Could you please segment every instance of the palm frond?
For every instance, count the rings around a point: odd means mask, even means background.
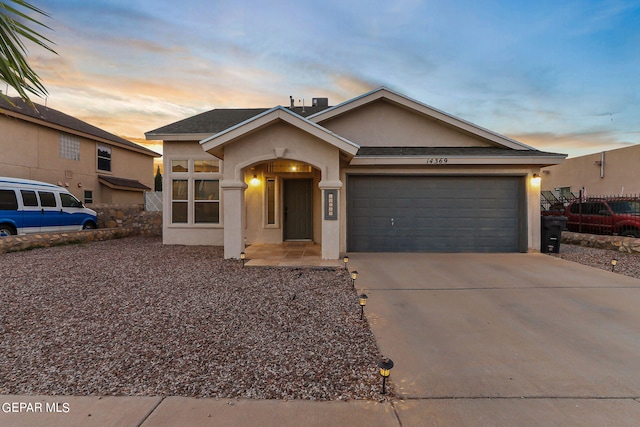
[[[31,42],[55,54],[55,50],[51,46],[53,42],[38,32],[35,28],[51,29],[28,13],[49,17],[49,14],[24,0],[8,0],[12,3],[5,1],[0,1],[0,79],[16,90],[20,97],[31,103],[29,93],[39,96],[47,96],[47,91],[38,74],[32,69],[27,60],[28,51],[25,41]]]

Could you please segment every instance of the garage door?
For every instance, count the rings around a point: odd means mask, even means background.
[[[525,214],[524,191],[524,177],[479,177],[373,176],[349,175],[347,187],[347,239],[348,251],[355,252],[516,252],[526,250],[526,229],[522,219]]]

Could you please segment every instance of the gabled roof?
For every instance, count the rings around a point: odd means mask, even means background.
[[[31,107],[27,102],[18,97],[10,98],[14,105],[0,96],[0,114],[20,119],[65,132],[98,141],[107,143],[154,157],[159,157],[161,155],[142,146],[115,135],[83,121],[54,109],[38,104],[34,104],[36,108]]]
[[[320,124],[325,121],[342,115],[371,103],[383,99],[405,108],[424,115],[433,120],[474,136],[482,138],[500,146],[516,150],[536,150],[534,148],[454,116],[401,94],[385,87],[381,87],[372,91],[325,110],[319,112],[308,117],[309,120]]]
[[[254,131],[280,121],[285,122],[299,129],[323,140],[339,149],[350,157],[354,156],[360,147],[356,144],[316,124],[293,112],[288,108],[277,106],[223,131],[202,140],[200,143],[203,149],[221,159],[224,157],[224,146]]]
[[[269,108],[241,108],[237,109],[214,109],[170,124],[145,133],[147,140],[201,140],[230,128],[249,119],[269,110]],[[302,117],[307,117],[329,107],[309,106],[311,107],[302,107],[286,108],[290,111]]]

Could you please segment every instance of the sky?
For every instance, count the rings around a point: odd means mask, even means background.
[[[213,108],[270,107],[289,104],[289,96],[309,106],[312,97],[327,97],[333,106],[383,85],[443,111],[539,149],[577,156],[640,143],[640,0],[536,0],[407,0],[403,1],[355,0],[253,0],[30,0],[51,15],[43,21],[52,29],[42,32],[55,43],[57,56],[30,45],[28,59],[48,89],[47,105],[135,142],[145,142],[150,149],[161,152],[157,141],[145,141],[143,133]]]

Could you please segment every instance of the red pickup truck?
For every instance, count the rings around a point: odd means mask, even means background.
[[[561,215],[567,217],[567,230],[575,232],[640,237],[640,199],[624,199],[590,199],[581,202],[577,200],[572,202],[562,211],[557,210],[544,212],[543,215]]]

